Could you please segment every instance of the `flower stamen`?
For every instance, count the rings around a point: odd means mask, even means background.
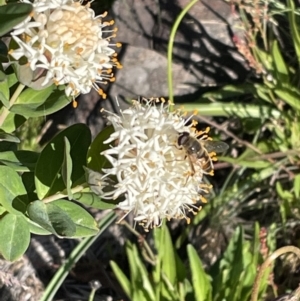
[[[120,43],[110,44],[111,38],[115,37],[116,29],[103,30],[103,28],[114,25],[114,20],[102,22],[102,19],[108,14],[106,12],[99,16],[95,17],[95,13],[90,7],[90,3],[82,5],[83,1],[67,0],[34,0],[32,3],[28,0],[20,0],[25,3],[31,3],[33,7],[31,15],[24,21],[15,27],[11,34],[13,38],[20,47],[15,50],[10,49],[9,53],[14,59],[19,60],[22,56],[26,57],[33,72],[37,68],[48,70],[42,86],[50,85],[52,82],[56,85],[66,85],[66,95],[70,96],[74,99],[80,93],[84,94],[89,93],[92,88],[99,91],[99,87],[94,85],[93,82],[102,83],[109,83],[103,80],[103,70],[109,69],[112,77],[112,67],[122,68],[115,55],[115,50],[111,48],[113,46],[120,47]],[[103,33],[114,33],[111,35],[103,38]]]
[[[208,152],[203,144],[200,149],[204,154],[195,161],[191,161],[191,156],[187,151],[189,146],[179,144],[179,138],[183,133],[192,139],[192,143],[200,143],[208,139],[209,127],[203,131],[196,131],[193,115],[184,119],[186,113],[179,109],[171,111],[172,103],[161,98],[146,99],[144,98],[139,101],[132,101],[132,107],[125,110],[120,110],[120,116],[103,109],[100,111],[108,114],[107,118],[116,131],[103,143],[111,145],[108,149],[101,153],[111,163],[112,167],[104,170],[103,178],[108,177],[117,178],[118,183],[108,192],[102,194],[101,197],[105,199],[124,197],[124,201],[120,202],[117,207],[125,211],[126,216],[130,211],[135,215],[134,220],[147,230],[161,225],[163,219],[184,219],[190,223],[189,213],[196,214],[202,207],[196,204],[208,202],[203,195],[208,193],[213,186],[203,182],[204,174],[213,175],[213,166],[212,162],[216,156],[215,152]]]

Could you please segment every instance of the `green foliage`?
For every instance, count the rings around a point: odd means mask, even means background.
[[[68,214],[67,214],[57,206],[52,203],[46,204],[41,201],[34,201],[28,205],[27,211],[30,219],[50,232],[59,236],[66,237],[70,237],[74,236],[76,229],[75,224]]]
[[[0,251],[4,258],[8,260],[13,261],[19,258],[25,252],[29,245],[30,239],[30,234],[29,225],[26,220],[24,216],[18,216],[14,214],[6,213],[0,220]]]
[[[194,292],[195,300],[200,301],[211,301],[212,299],[212,288],[209,277],[206,274],[200,259],[195,249],[190,245],[189,244],[187,248],[188,253],[189,263],[191,269],[192,279],[192,285],[194,289]]]
[[[184,262],[186,258],[180,258],[176,249],[174,248],[168,228],[164,225],[161,229],[154,229],[154,238],[156,251],[157,255],[153,255],[152,251],[149,253],[149,248],[144,245],[139,253],[136,246],[128,242],[126,246],[127,255],[130,273],[126,275],[116,262],[111,261],[111,266],[124,292],[130,300],[149,300],[153,301],[160,300],[165,300],[214,301],[229,300],[234,301],[249,300],[254,280],[256,276],[257,268],[263,260],[259,254],[259,228],[256,224],[254,240],[251,244],[244,239],[244,233],[242,228],[237,228],[229,243],[228,247],[220,259],[214,265],[210,270],[205,270],[195,248],[191,244],[187,245],[188,262]],[[268,277],[271,271],[269,269],[260,283],[260,294],[263,295],[268,287]]]
[[[55,86],[51,86],[43,90],[34,90],[30,88],[26,89],[20,96],[16,101],[14,105],[10,108],[11,112],[22,115],[27,118],[30,117],[36,117],[45,116],[53,113],[61,109],[70,103],[70,101],[65,95],[65,91],[57,89],[53,90]]]
[[[64,181],[63,175],[66,165],[64,156],[69,150],[69,162],[71,156],[73,164],[68,165],[69,170],[71,177],[65,180],[70,181],[72,185],[84,176],[84,171],[83,167],[86,163],[85,157],[91,140],[90,130],[84,124],[76,124],[61,132],[57,135],[45,146],[40,155],[36,165],[35,174],[35,181],[38,197],[41,199],[47,196],[61,191],[66,188]],[[70,150],[66,149],[65,139],[68,139],[68,145]]]
[[[285,242],[285,238],[276,236],[280,232],[287,233],[290,222],[299,220],[300,178],[299,174],[300,128],[300,41],[299,28],[300,20],[293,0],[287,0],[287,5],[280,12],[276,10],[269,17],[279,14],[289,25],[289,35],[279,40],[278,31],[271,26],[248,32],[252,47],[248,49],[257,66],[261,66],[263,72],[254,80],[238,85],[229,85],[206,93],[192,103],[183,104],[186,110],[191,111],[198,109],[202,117],[206,116],[232,118],[239,121],[239,128],[235,133],[224,130],[225,137],[232,142],[232,152],[218,158],[233,169],[218,176],[208,204],[175,239],[164,223],[161,228],[153,230],[153,245],[152,250],[145,240],[140,249],[133,243],[127,240],[126,249],[129,270],[122,269],[116,262],[111,261],[111,267],[127,297],[134,301],[177,301],[234,301],[249,300],[257,269],[265,258],[261,254],[263,246],[270,252],[274,251],[277,241]],[[75,124],[60,132],[41,148],[33,138],[39,135],[41,123],[47,115],[57,112],[73,100],[65,95],[65,86],[42,85],[46,75],[43,70],[32,71],[26,59],[22,58],[6,69],[1,66],[0,75],[0,253],[5,259],[13,261],[23,255],[29,245],[31,233],[42,235],[52,234],[65,238],[74,238],[94,236],[101,233],[116,217],[112,215],[98,224],[84,206],[102,210],[113,209],[120,200],[102,200],[98,195],[110,187],[103,180],[102,169],[112,167],[101,153],[110,147],[104,143],[114,131],[112,126],[107,127],[92,140],[90,131],[86,125]],[[229,241],[213,264],[208,264],[204,257],[198,255],[199,247],[186,242],[199,225],[219,234],[224,230]],[[0,36],[8,33],[14,26],[27,18],[32,10],[31,4],[13,2],[7,5],[2,1],[0,5]],[[67,274],[71,266],[95,238],[86,238],[84,247],[77,249],[76,253],[58,273],[56,287],[50,285],[43,300],[52,300],[58,285]],[[182,18],[197,1],[194,0],[182,11],[173,28],[168,50],[169,64],[171,69],[172,45],[176,30]],[[262,299],[268,291],[271,267],[260,281],[259,293]],[[246,31],[256,24],[240,5],[241,13]],[[261,244],[259,221],[268,227],[269,234],[266,245]],[[9,62],[9,52],[5,43],[0,42],[0,62]],[[291,46],[292,55],[286,53],[287,45],[281,42],[287,39]],[[170,98],[172,99],[172,75],[169,71]],[[17,44],[11,39],[9,49],[14,50]],[[104,180],[115,184],[116,179],[110,178]],[[264,217],[271,211],[272,220]],[[224,129],[220,126],[218,134]]]
[[[91,169],[98,172],[102,170],[102,168],[106,168],[109,167],[109,163],[104,156],[101,155],[101,152],[109,148],[109,144],[104,144],[103,142],[109,138],[110,134],[112,134],[114,130],[112,126],[108,126],[96,136],[89,148],[87,155],[87,162],[88,162],[87,166]]]
[[[91,170],[98,180],[93,183],[94,190],[101,186],[100,172],[105,164],[99,153],[109,146],[102,144],[112,131],[110,127],[102,133],[91,144],[91,133],[87,126],[80,124],[76,124],[59,133],[45,145],[41,151],[34,144],[34,135],[38,133],[42,118],[61,109],[71,101],[65,95],[64,87],[57,88],[53,85],[41,88],[40,78],[35,80],[37,74],[31,73],[28,67],[15,64],[14,68],[9,68],[4,71],[0,71],[0,100],[2,104],[0,114],[0,223],[1,231],[0,254],[9,260],[15,260],[22,256],[28,246],[30,238],[30,233],[45,235],[54,234],[61,237],[77,238],[96,235],[99,230],[93,217],[81,206],[73,201],[99,209],[115,208],[114,204],[104,202],[89,188],[84,167],[88,165],[96,169],[96,171]],[[18,7],[16,13],[21,12],[23,6],[18,4],[13,4],[9,6]],[[21,84],[17,85],[18,81],[26,82],[28,88]],[[31,140],[27,145],[23,142],[24,137]],[[35,131],[30,132],[30,127],[35,126]],[[10,7],[0,7],[6,11]],[[31,118],[29,123],[23,124],[29,118]],[[5,56],[5,52],[0,54]]]
[[[30,4],[24,3],[8,3],[10,4],[0,6],[0,36],[2,36],[8,32],[12,30],[13,27],[17,25],[28,17],[32,10],[32,6]]]

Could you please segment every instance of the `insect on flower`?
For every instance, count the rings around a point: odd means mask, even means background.
[[[103,176],[94,184],[98,185],[102,182],[116,179],[115,184],[106,186],[105,190],[100,186],[93,190],[104,199],[115,200],[122,198],[117,207],[125,212],[121,220],[131,211],[134,216],[134,221],[143,226],[147,230],[161,225],[164,219],[185,219],[189,224],[190,220],[189,213],[197,214],[201,208],[201,204],[207,202],[203,195],[209,193],[212,186],[205,182],[203,178],[204,174],[213,174],[213,162],[216,158],[216,152],[225,151],[228,147],[226,143],[209,141],[208,133],[209,129],[201,132],[195,131],[196,122],[191,120],[195,114],[187,118],[185,113],[179,109],[171,110],[173,104],[162,99],[153,98],[149,99],[134,100],[131,107],[121,111],[120,115],[107,111],[109,120],[115,130],[104,143],[110,146],[100,153],[112,164],[109,168],[103,168],[101,172]]]
[[[229,147],[225,142],[219,141],[205,140],[201,140],[191,136],[189,132],[183,132],[179,134],[177,142],[178,146],[183,148],[189,160],[193,176],[195,173],[195,169],[194,164],[200,166],[203,171],[208,174],[213,175],[213,171],[214,169],[213,165],[213,161],[216,161],[216,153],[221,153],[226,151]],[[208,133],[209,129],[208,127],[203,133]],[[207,138],[206,134],[203,138]]]

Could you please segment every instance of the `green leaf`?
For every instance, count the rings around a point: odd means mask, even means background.
[[[200,259],[196,251],[192,245],[188,245],[187,249],[188,253],[188,256],[191,269],[192,277],[192,281],[194,290],[195,300],[200,301],[208,301],[212,300],[212,296],[211,294],[212,290],[211,285],[209,281],[208,275],[206,274]]]
[[[0,252],[6,260],[12,261],[16,260],[22,256],[28,248],[30,241],[30,235],[29,226],[24,216],[16,215],[9,213],[5,215],[0,217]]]
[[[109,138],[110,136],[114,131],[114,130],[113,126],[108,126],[98,134],[90,146],[87,156],[87,167],[95,171],[101,171],[103,167],[104,168],[108,168],[110,166],[109,163],[106,158],[102,155],[100,155],[101,152],[109,148],[109,144],[104,144],[103,142]]]
[[[51,94],[52,93],[55,86],[53,85],[43,90],[35,90],[31,88],[28,88],[20,94],[15,103],[15,105],[17,104],[21,104],[26,105],[31,108],[34,109],[38,108],[41,104],[43,104],[46,100]]]
[[[7,63],[9,61],[8,58],[8,50],[6,45],[1,39],[0,42],[0,62],[5,63]]]
[[[288,9],[289,7],[288,14],[289,26],[292,36],[291,40],[293,41],[298,61],[300,60],[300,40],[299,27],[298,29],[299,23],[297,19],[298,18],[299,18],[295,13],[296,8],[293,0],[288,0],[287,3]]]
[[[129,280],[126,276],[122,270],[114,261],[110,261],[110,265],[113,271],[113,272],[121,286],[125,294],[130,298],[132,294],[132,288]]]
[[[54,86],[49,87],[42,90],[27,89],[20,95],[21,99],[17,103],[12,106],[10,110],[15,113],[19,114],[26,117],[39,117],[48,115],[54,113],[58,111],[70,103],[70,99],[65,95],[65,91],[57,89],[53,90]],[[22,95],[28,90],[30,91],[24,96]],[[27,95],[29,97],[24,97]]]
[[[20,143],[20,139],[15,136],[11,134],[5,132],[4,130],[0,129],[0,141],[6,141],[16,143]]]
[[[1,129],[8,133],[12,133],[13,132],[23,124],[26,120],[27,119],[23,116],[15,114],[10,112],[6,119],[1,127]],[[0,111],[0,115],[2,112],[3,111]]]
[[[234,103],[228,103],[216,102],[208,104],[204,104],[200,103],[184,103],[183,105],[185,110],[192,112],[196,110],[200,112],[202,116],[215,116],[213,117],[222,116],[232,116],[242,118],[260,118],[258,119],[267,118],[278,118],[283,114],[280,111],[268,106],[256,105],[249,105]],[[179,107],[177,103],[175,108]]]
[[[253,84],[242,84],[238,85],[227,85],[216,91],[208,92],[205,93],[201,96],[206,99],[213,98],[217,99],[221,99],[223,100],[229,98],[229,99],[243,95],[248,94],[253,94],[255,91]]]
[[[0,100],[3,104],[4,106],[8,108],[10,106],[9,102],[10,94],[9,87],[6,74],[4,72],[0,71]],[[1,10],[1,6],[0,8]]]
[[[28,199],[27,205],[32,201],[37,200],[38,198],[36,192],[35,184],[34,179],[34,172],[23,172],[21,178],[22,176],[22,181],[26,190]]]
[[[51,203],[57,206],[61,209],[67,214],[76,226],[76,232],[71,236],[74,237],[83,237],[95,235],[97,234],[99,230],[97,226],[97,224],[93,217],[84,209],[78,205],[70,201],[62,200],[58,200]]]
[[[0,140],[0,152],[11,151],[15,151],[17,150],[17,146],[16,144],[11,142],[3,141],[1,142]]]
[[[28,218],[27,219],[27,223],[28,221],[30,231],[32,234],[43,235],[51,235],[52,233],[43,228],[39,225]]]
[[[42,296],[39,300],[43,301],[56,300],[55,296],[59,288],[67,277],[70,273],[70,267],[75,266],[77,262],[81,259],[95,241],[101,237],[102,239],[102,234],[106,233],[106,229],[111,225],[112,225],[116,218],[115,213],[111,211],[103,215],[99,223],[100,230],[98,235],[91,237],[87,237],[81,240],[77,245],[72,251],[66,260],[52,278],[52,279],[48,285]]]
[[[220,296],[220,299],[225,299],[235,301],[240,301],[240,293],[243,286],[244,272],[248,265],[249,261],[246,257],[244,251],[243,253],[244,248],[249,248],[249,244],[244,239],[243,235],[243,231],[241,228],[237,228],[225,252],[221,261],[220,260],[221,273],[224,277],[222,283],[213,283],[215,290],[220,289],[220,286],[224,287],[223,292],[219,292],[225,294]],[[230,288],[232,289],[225,289]]]
[[[27,204],[27,197],[26,190],[18,173],[11,168],[6,166],[0,166],[0,202],[7,211],[14,214],[18,215],[22,215],[21,212],[25,212]]]
[[[272,93],[269,87],[268,87],[264,84],[256,84],[254,85],[256,89],[257,98],[261,99],[271,104],[273,103],[272,98]]]
[[[133,245],[127,240],[126,249],[127,257],[129,262],[130,272],[132,284],[132,292],[133,294],[131,300],[142,301],[142,300],[151,301],[156,301],[154,290],[149,279],[147,270],[141,259],[137,249],[135,245]]]
[[[252,160],[254,161],[246,160],[241,160],[234,158],[219,156],[218,155],[218,160],[225,162],[232,163],[232,164],[250,168],[259,169],[263,169],[274,165],[267,161],[259,160]]]
[[[89,192],[78,192],[80,193],[76,193],[73,195],[73,199],[81,203],[90,207],[102,210],[111,209],[115,209],[116,205],[108,202],[107,200],[100,200],[102,199],[93,193]]]
[[[283,84],[288,84],[289,82],[289,74],[288,69],[282,56],[279,48],[278,41],[276,40],[274,40],[272,44],[272,50],[271,48],[273,58],[273,62],[276,72],[277,77],[276,78],[277,81],[280,86]]]
[[[0,36],[4,35],[13,29],[13,27],[17,25],[26,19],[30,14],[33,8],[31,4],[23,3],[9,3],[9,4],[1,6],[0,7]]]
[[[231,257],[232,259],[232,267],[230,275],[230,280],[232,284],[236,284],[238,283],[240,279],[240,275],[244,268],[243,259],[243,251],[244,239],[243,232],[242,228],[237,228],[237,229],[233,238],[230,243],[232,244],[228,246],[229,251],[231,249],[233,257]]]
[[[275,89],[275,92],[278,97],[279,97],[293,108],[297,110],[300,110],[300,94],[298,91],[294,91],[291,89],[284,88],[280,89]]]
[[[71,177],[72,171],[72,159],[70,155],[70,143],[66,137],[64,137],[65,148],[64,149],[64,158],[62,166],[62,177],[67,190],[69,200],[71,200],[73,196],[72,195],[71,187],[72,185]]]
[[[34,201],[28,205],[27,210],[30,219],[48,231],[59,236],[66,237],[73,237],[76,232],[76,226],[67,213],[66,213],[59,207],[51,203],[45,204],[41,201]]]
[[[155,229],[154,233],[155,245],[158,252],[158,262],[156,265],[153,278],[156,284],[156,289],[163,298],[167,300],[174,300],[174,286],[176,286],[177,276],[177,270],[176,253],[174,249],[171,237],[168,229],[165,222],[162,227]]]
[[[265,68],[266,69],[270,71],[274,70],[273,69],[272,63],[272,59],[271,54],[257,47],[254,49],[257,51],[255,51],[258,57],[259,62],[261,62]]]
[[[8,151],[0,152],[0,162],[5,165],[10,167],[16,171],[20,172],[24,172],[33,171],[39,155],[38,153],[30,151],[21,150],[19,151]]]
[[[166,225],[167,224],[163,224],[161,228],[157,228],[154,233],[155,237],[155,242],[157,250],[159,250],[159,260],[161,267],[161,272],[165,274],[172,285],[175,285],[175,282],[177,278],[176,269],[176,265],[174,264],[176,261],[175,252],[170,234],[170,233]]]
[[[6,69],[6,72],[8,84],[9,88],[10,88],[18,82],[18,80],[13,68],[11,67],[10,67]]]
[[[7,212],[4,207],[0,205],[0,216],[4,214],[4,213],[8,213]]]
[[[299,201],[300,195],[300,176],[299,174],[295,176],[294,181],[294,192],[295,196]]]
[[[86,155],[91,139],[91,134],[89,129],[86,125],[80,124],[76,124],[69,127],[54,137],[45,147],[42,151],[36,165],[35,172],[35,181],[37,194],[40,200],[41,199],[48,195],[54,194],[65,189],[65,185],[61,173],[62,167],[64,160],[64,151],[65,147],[64,142],[65,136],[70,143],[71,149],[70,153],[73,164],[71,179],[73,184],[84,176],[84,171],[83,167],[86,163]]]

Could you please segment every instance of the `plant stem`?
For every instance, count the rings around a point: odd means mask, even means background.
[[[148,254],[148,261],[152,264],[154,265],[155,263],[156,257],[152,251],[152,250],[148,244],[147,242],[142,235],[133,228],[124,220],[123,221],[119,223],[122,224],[131,232],[136,236],[138,237],[138,238],[142,243],[144,247]]]
[[[63,198],[68,197],[68,194],[64,193],[60,193],[53,195],[45,198],[45,199],[41,200],[45,203],[49,203]],[[83,185],[79,185],[75,187],[72,189],[71,190],[72,193],[77,193],[81,191],[88,186],[87,185],[87,184]]]
[[[69,257],[56,273],[49,284],[48,284],[46,289],[40,301],[52,301],[54,297],[60,286],[63,282],[69,273],[69,272],[78,261],[88,249],[94,242],[106,229],[108,227],[115,221],[116,217],[115,212],[110,212],[100,221],[99,226],[100,230],[98,234],[93,237],[87,237],[82,240],[76,247],[72,252]]]
[[[193,0],[183,9],[177,18],[173,26],[171,31],[168,45],[167,62],[168,81],[169,99],[172,103],[174,98],[173,95],[173,91],[172,72],[172,58],[173,46],[176,33],[180,23],[185,15],[191,8],[194,5],[199,1],[197,0]]]
[[[24,85],[20,83],[12,96],[9,103],[9,108],[3,107],[3,111],[1,115],[0,116],[0,127],[2,126],[5,120],[9,114],[10,112],[9,110],[13,105],[21,93],[25,86],[26,85]]]
[[[251,296],[251,300],[249,301],[257,301],[261,280],[263,276],[265,271],[271,264],[275,259],[282,255],[286,253],[291,252],[297,255],[297,256],[300,260],[300,249],[294,246],[286,246],[278,249],[267,258],[261,266],[255,280]]]
[[[89,299],[88,301],[93,301],[95,296],[96,290],[97,289],[93,288],[90,294]]]

